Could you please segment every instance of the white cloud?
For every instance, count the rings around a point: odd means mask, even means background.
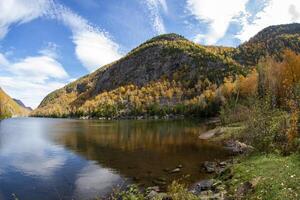
[[[92,25],[85,19],[75,13],[69,9],[61,5],[53,4],[49,17],[60,21],[68,27],[70,28],[73,34],[72,40],[75,45],[75,53],[77,57],[86,69],[91,72],[100,67],[118,59],[122,56],[119,50],[119,46],[114,42],[110,38],[108,34],[98,28]]]
[[[56,44],[51,42],[48,42],[46,47],[39,51],[40,54],[42,55],[49,56],[49,57],[57,59],[59,57],[58,52],[58,47],[60,47]]]
[[[0,53],[0,67],[3,66],[8,66],[9,64],[9,62],[4,55]]]
[[[164,12],[168,12],[168,9],[167,4],[165,0],[146,0],[146,3],[150,12],[151,22],[152,20],[153,27],[158,34],[162,34],[166,32],[166,29],[162,18],[160,12],[160,11],[162,8]]]
[[[107,39],[103,33],[91,32],[87,31],[85,32],[79,33],[75,35],[73,39],[75,44],[76,44],[76,54],[79,59],[82,63],[89,71],[93,71],[100,66],[102,66],[108,64],[113,61],[118,59],[122,56],[118,53],[118,45],[117,45],[113,42],[112,41]]]
[[[15,98],[20,99],[26,104],[34,108],[38,105],[41,100],[50,92],[63,86],[66,82],[69,77],[68,73],[67,73],[59,62],[53,58],[43,55],[27,57],[16,62],[12,62],[8,60],[4,55],[0,53],[0,67],[4,70],[7,75],[0,76],[0,85],[7,91],[9,95]]]
[[[4,38],[7,33],[8,32],[11,25],[16,24],[20,24],[25,23],[34,19],[42,15],[43,15],[50,5],[48,0],[3,0],[1,1],[0,2],[0,39]]]
[[[48,79],[53,78],[60,78],[58,79],[68,78],[68,74],[67,73],[59,62],[52,58],[47,56],[43,56],[29,57],[28,57],[16,63],[11,63],[9,67],[8,66],[9,70],[10,71],[14,74],[25,78],[30,80],[34,82],[43,83]]]
[[[187,0],[187,8],[194,17],[201,22],[208,23],[208,32],[209,33],[205,34],[204,41],[207,44],[214,44],[225,35],[231,22],[235,20],[238,16],[242,15],[245,11],[245,7],[248,0],[228,0],[224,1],[216,0]],[[200,35],[195,37],[199,39]]]
[[[242,30],[237,34],[237,38],[238,38],[242,41],[246,41],[257,33],[261,30],[271,25],[285,24],[290,23],[296,22],[300,22],[300,0],[286,0],[282,1],[278,0],[270,0],[261,11],[256,14],[255,19],[249,22],[248,18],[253,17],[251,13],[247,13],[248,19],[246,16],[242,22]]]
[[[205,41],[206,36],[203,34],[197,34],[193,39],[194,42],[197,43],[201,43],[204,39]]]

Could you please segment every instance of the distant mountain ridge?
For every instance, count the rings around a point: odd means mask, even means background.
[[[21,100],[13,98],[13,99],[16,103],[22,107],[31,111],[34,110],[30,107],[25,105]]]
[[[268,55],[273,56],[279,59],[283,50],[287,48],[292,50],[297,53],[300,53],[300,24],[290,24],[286,25],[272,26],[263,30],[248,41],[236,48],[212,46],[203,46],[194,43],[177,34],[166,34],[155,37],[147,41],[134,49],[121,59],[103,67],[90,74],[83,77],[48,95],[44,99],[39,106],[32,114],[36,116],[53,116],[86,115],[86,113],[101,113],[100,115],[106,115],[102,107],[109,107],[110,112],[124,114],[135,112],[136,104],[140,100],[130,96],[137,95],[144,99],[150,98],[149,101],[158,106],[171,106],[183,104],[187,101],[194,99],[205,89],[221,83],[225,77],[238,74],[247,74],[250,68],[258,63],[259,60]],[[156,87],[160,90],[161,86],[155,84],[166,84],[161,87],[171,87],[177,88],[177,91],[171,91],[172,95],[166,94],[161,90],[159,97],[150,89]],[[114,104],[119,97],[117,108],[111,108],[110,104]],[[176,93],[180,93],[179,97],[173,98]],[[148,92],[144,89],[151,90],[152,94]],[[172,96],[168,101],[167,96]],[[106,98],[106,103],[101,101]],[[145,104],[145,100],[139,103]],[[127,90],[131,91],[130,95]]]
[[[28,109],[20,105],[13,99],[8,95],[6,94],[4,90],[0,87],[0,118],[3,118],[17,116],[28,116],[31,110]]]

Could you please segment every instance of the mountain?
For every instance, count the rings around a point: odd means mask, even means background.
[[[47,116],[60,117],[69,116],[116,117],[136,115],[177,114],[191,114],[200,113],[204,115],[209,115],[216,112],[216,106],[222,98],[217,101],[210,100],[220,94],[217,88],[222,84],[224,79],[238,74],[243,75],[247,74],[251,67],[257,64],[259,60],[268,55],[273,56],[280,59],[281,51],[288,48],[298,53],[300,52],[300,24],[291,24],[287,25],[272,26],[261,31],[247,42],[236,48],[198,45],[177,34],[166,34],[152,38],[131,51],[124,57],[117,61],[105,66],[90,74],[85,76],[46,96],[37,109],[33,112],[33,116]]]
[[[3,118],[15,116],[28,116],[30,112],[30,110],[21,106],[14,100],[9,96],[8,96],[2,88],[0,88],[0,118]]]
[[[295,52],[300,53],[300,24],[295,23],[293,24],[271,26],[264,29],[257,34],[248,41],[240,45],[237,49],[233,56],[236,61],[242,64],[247,65],[256,65],[260,59],[269,55],[274,57],[279,60],[281,59],[281,54],[284,49],[288,48]]]
[[[22,107],[31,111],[34,110],[30,107],[28,107],[20,100],[13,98],[13,99],[16,103]]]

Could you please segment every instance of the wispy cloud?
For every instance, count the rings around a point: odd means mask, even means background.
[[[243,20],[241,21],[242,25],[242,30],[235,36],[242,41],[246,41],[257,33],[264,28],[273,25],[283,24],[296,22],[300,23],[300,1],[296,0],[287,0],[283,1],[273,0],[269,0],[262,10],[257,13],[253,16],[252,12],[247,12]]]
[[[39,52],[41,55],[48,56],[52,58],[58,59],[57,58],[59,57],[58,52],[58,48],[60,47],[56,44],[52,42],[48,42],[46,47],[40,50]]]
[[[209,44],[214,44],[225,35],[227,30],[231,23],[238,17],[245,13],[246,2],[247,4],[248,0],[228,0],[224,1],[216,0],[187,0],[187,10],[201,23],[206,23],[208,27],[208,31],[205,35],[200,34],[195,37],[197,41],[204,40],[204,43]]]
[[[146,3],[150,13],[151,21],[152,24],[154,29],[158,34],[162,34],[166,32],[166,29],[163,20],[161,16],[161,11],[168,12],[168,8],[167,4],[165,0],[145,0]]]
[[[98,27],[92,25],[85,19],[75,13],[69,9],[61,5],[53,4],[51,11],[48,16],[61,22],[71,29],[73,35],[72,40],[75,45],[75,53],[77,57],[83,65],[85,67],[90,71],[93,71],[98,68],[120,58],[122,55],[119,50],[119,45],[117,44],[111,39],[109,34],[102,30]]]
[[[0,1],[0,39],[4,38],[8,32],[11,26],[15,24],[20,24],[28,22],[41,16],[45,14],[50,5],[50,1],[46,0],[7,0],[3,1]]]

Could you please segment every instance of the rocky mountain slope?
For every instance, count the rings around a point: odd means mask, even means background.
[[[249,71],[250,67],[256,65],[260,59],[268,55],[279,58],[283,49],[288,48],[296,52],[300,52],[300,24],[291,24],[287,25],[273,26],[263,30],[247,42],[236,48],[209,46],[202,46],[194,43],[176,34],[168,34],[155,37],[147,41],[131,51],[126,56],[115,62],[101,68],[89,75],[83,77],[48,95],[32,114],[36,116],[97,116],[95,117],[149,114],[157,112],[168,112],[181,113],[184,106],[196,108],[193,112],[198,110],[199,105],[206,109],[210,108],[210,99],[218,94],[217,88],[223,82],[224,78],[239,74],[244,75]]]
[[[20,105],[8,95],[5,92],[1,87],[0,90],[0,118],[3,118],[15,116],[28,116],[30,112],[30,110]]]

